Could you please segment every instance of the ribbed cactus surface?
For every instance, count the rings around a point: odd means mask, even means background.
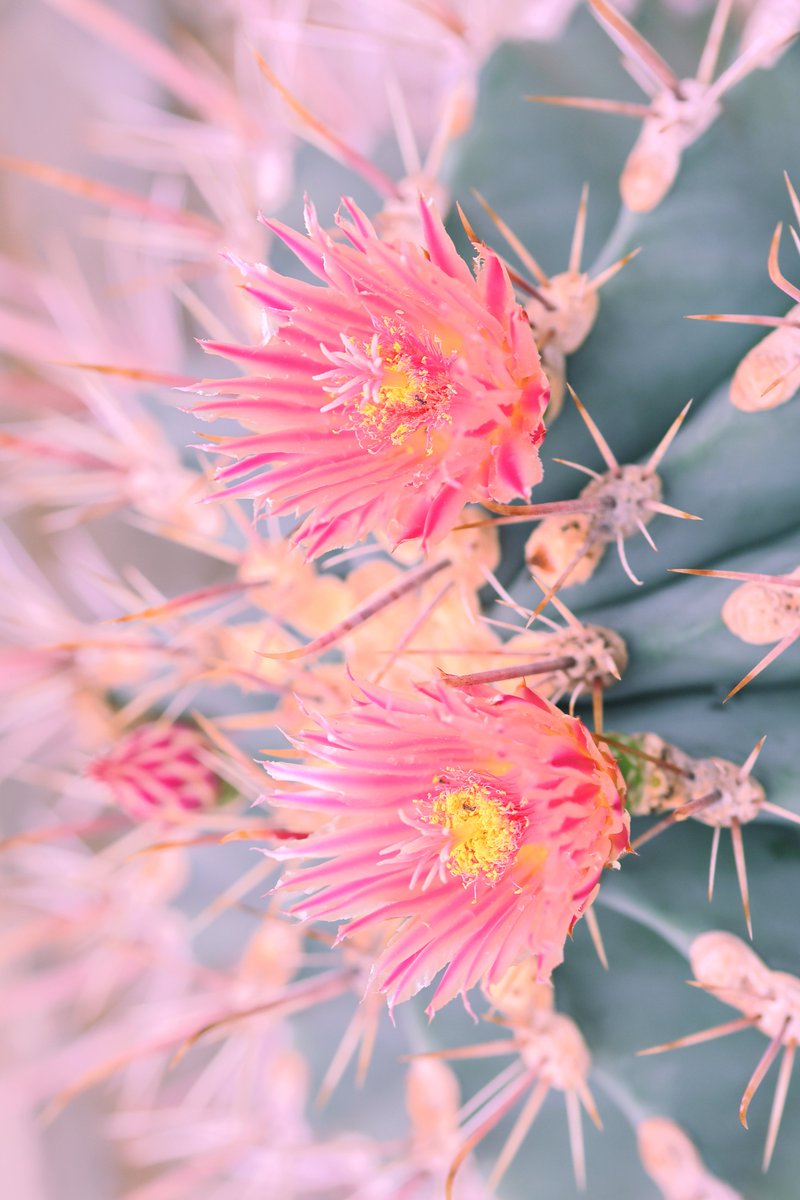
[[[795,46],[772,71],[758,71],[725,97],[723,116],[687,150],[674,187],[654,212],[635,214],[620,206],[618,181],[638,126],[623,116],[519,103],[520,95],[591,96],[637,101],[642,95],[622,70],[616,48],[587,13],[579,13],[557,46],[514,45],[501,49],[486,68],[476,122],[455,162],[456,190],[477,187],[549,272],[564,270],[581,184],[590,183],[585,261],[594,273],[640,245],[642,252],[603,289],[594,331],[568,361],[567,376],[621,463],[643,462],[688,399],[693,408],[659,469],[666,502],[703,518],[701,524],[656,517],[648,528],[659,548],[656,556],[640,534],[627,543],[628,560],[643,586],[632,587],[611,547],[589,581],[559,593],[583,622],[609,627],[623,636],[631,658],[622,680],[605,694],[606,728],[660,735],[634,744],[661,755],[660,738],[698,759],[714,755],[741,764],[762,736],[768,736],[754,772],[770,801],[800,813],[796,726],[800,656],[790,650],[726,704],[723,698],[769,648],[744,643],[723,622],[720,609],[736,584],[667,573],[672,566],[790,574],[800,555],[796,453],[800,431],[798,401],[755,414],[738,411],[730,404],[731,379],[742,358],[769,330],[685,320],[690,313],[785,314],[791,306],[767,275],[767,257],[775,225],[794,220],[782,173],[797,174],[800,62]],[[766,1175],[759,1168],[776,1068],[753,1105],[746,1135],[737,1118],[739,1098],[768,1042],[753,1031],[643,1059],[635,1052],[734,1019],[735,1011],[687,984],[689,944],[704,930],[726,930],[747,939],[730,840],[722,836],[713,902],[706,897],[712,829],[690,816],[647,844],[604,884],[596,905],[610,966],[604,973],[581,929],[555,977],[558,1008],[574,1017],[589,1044],[600,1086],[625,1114],[603,1105],[604,1132],[588,1134],[589,1196],[659,1195],[644,1175],[626,1119],[666,1114],[690,1132],[710,1169],[747,1197],[791,1197],[796,1189],[797,1165],[791,1129],[799,1114],[797,1085],[790,1086],[779,1148]],[[799,831],[764,812],[744,833],[755,948],[770,967],[796,973],[800,964],[795,926]],[[554,1105],[538,1118],[536,1131],[512,1172],[508,1195],[573,1194],[563,1114]],[[699,56],[708,20],[679,20],[651,5],[635,24],[680,73],[690,73]],[[601,471],[606,468],[570,400],[548,434],[544,458],[567,458]],[[523,559],[530,527],[511,527],[503,533],[502,580],[519,602],[533,607],[541,595]],[[623,756],[632,812],[668,773],[634,755]],[[573,498],[586,480],[550,462],[536,499]],[[797,259],[784,233],[783,267],[790,276]],[[480,212],[474,221],[488,241],[497,233]],[[634,817],[634,838],[648,827]],[[675,1190],[669,1196],[718,1193]]]
[[[322,3],[155,4],[150,23],[176,14],[161,40],[102,0],[48,0],[82,50],[131,70],[131,90],[96,140],[112,185],[15,153],[0,160],[10,177],[94,204],[103,243],[44,239],[31,263],[0,260],[0,346],[11,364],[3,378],[0,505],[15,531],[0,538],[0,660],[12,700],[0,721],[0,770],[20,789],[1,849],[9,868],[9,1008],[18,1026],[0,1096],[21,1161],[18,1200],[490,1200],[560,1200],[583,1190],[593,1200],[796,1200],[800,1190],[800,1082],[791,1076],[800,1028],[800,200],[800,7],[763,0],[523,3],[411,0]],[[75,1132],[77,1174],[59,1167]]]

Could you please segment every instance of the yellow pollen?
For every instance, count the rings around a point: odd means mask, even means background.
[[[408,416],[424,417],[428,410],[428,401],[426,392],[427,380],[404,369],[398,363],[385,371],[384,380],[380,388],[381,406],[373,405],[365,406],[374,410],[368,414],[364,408],[361,412],[379,427],[395,426],[390,435],[390,440],[396,445],[402,445],[414,427],[402,418]]]
[[[488,787],[478,782],[471,782],[463,786],[431,797],[430,821],[448,830],[452,836],[447,861],[448,870],[468,884],[481,877],[492,883],[500,879],[517,854],[523,821],[514,817],[511,807],[492,795]]]
[[[434,426],[451,420],[448,409],[454,388],[442,364],[432,363],[428,354],[406,346],[394,337],[392,342],[382,347],[383,376],[377,396],[359,406],[359,417],[364,426],[375,434],[387,436],[393,445],[402,446],[412,434],[421,429],[428,435]],[[364,350],[370,352],[370,345],[365,345]]]

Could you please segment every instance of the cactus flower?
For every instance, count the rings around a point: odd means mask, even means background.
[[[297,805],[330,816],[330,822],[290,855],[326,861],[288,872],[280,886],[308,895],[292,910],[303,918],[342,921],[340,936],[383,926],[392,934],[376,961],[373,980],[393,1004],[410,997],[446,967],[429,1007],[432,1013],[482,980],[489,986],[518,960],[532,955],[544,980],[562,959],[565,937],[593,899],[603,868],[612,865],[628,847],[628,821],[623,804],[624,785],[614,761],[595,743],[585,726],[528,689],[507,697],[486,686],[457,692],[438,684],[409,697],[371,688],[351,711],[297,737],[295,745],[318,765],[270,764],[270,775],[294,786],[269,798],[275,803]]]
[[[312,205],[306,207],[307,238],[275,220],[266,223],[325,286],[299,282],[262,267],[244,267],[246,290],[263,305],[276,331],[258,348],[208,343],[207,348],[242,363],[249,372],[244,378],[204,383],[200,388],[213,396],[197,406],[200,413],[237,419],[248,429],[247,437],[223,439],[218,449],[237,461],[218,472],[226,495],[249,495],[276,515],[295,511],[305,516],[294,537],[311,557],[379,531],[397,543],[414,538],[437,542],[454,527],[466,502],[525,498],[542,473],[537,449],[545,434],[542,416],[550,392],[526,315],[516,301],[506,269],[494,253],[485,249],[473,275],[460,257],[430,203],[419,200],[425,246],[383,242],[363,213],[348,199],[336,223],[349,242],[336,241],[320,228]]]
[[[189,727],[153,722],[136,728],[120,739],[108,754],[91,762],[87,771],[90,776],[107,787],[115,804],[134,819],[185,814],[192,811],[211,807],[218,796],[219,781],[203,758],[205,743],[199,734]]]

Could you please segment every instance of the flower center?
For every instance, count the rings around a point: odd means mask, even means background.
[[[444,829],[451,835],[446,861],[447,870],[467,883],[473,883],[480,877],[490,883],[497,882],[516,858],[527,821],[518,814],[517,806],[508,794],[484,778],[472,772],[452,771],[441,777],[439,790],[429,794],[424,805],[423,819]]]
[[[346,414],[346,427],[354,429],[361,443],[369,450],[404,445],[417,430],[424,430],[428,443],[427,452],[431,453],[430,434],[435,428],[451,421],[450,403],[456,391],[451,374],[451,356],[445,356],[437,339],[415,334],[401,324],[385,319],[383,329],[368,342],[359,344],[353,339],[342,337],[344,351],[326,352],[335,369],[317,377],[334,400],[324,408],[343,410]]]

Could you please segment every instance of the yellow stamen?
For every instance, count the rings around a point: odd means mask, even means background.
[[[451,419],[447,410],[454,390],[444,361],[431,361],[431,355],[419,346],[406,344],[396,336],[396,331],[387,323],[387,329],[394,341],[381,347],[383,377],[379,390],[379,402],[368,400],[359,406],[359,415],[363,423],[374,432],[388,436],[393,445],[402,446],[412,433],[421,428],[428,431],[431,426]],[[363,347],[368,354],[371,350],[371,343]]]
[[[516,857],[525,820],[516,815],[504,792],[496,790],[476,780],[432,796],[428,820],[443,827],[451,833],[451,843],[447,861],[448,870],[466,883],[471,883],[481,877],[492,884],[499,880]]]

